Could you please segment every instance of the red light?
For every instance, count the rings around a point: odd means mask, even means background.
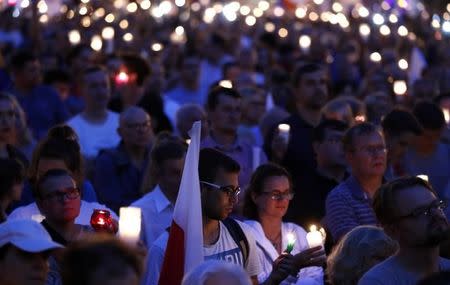
[[[113,234],[117,232],[117,227],[112,218],[109,211],[105,210],[95,209],[91,217],[90,223],[93,229],[98,232],[104,232],[111,233]]]
[[[123,85],[128,83],[129,81],[129,75],[124,71],[120,71],[115,77],[115,83],[118,85]]]

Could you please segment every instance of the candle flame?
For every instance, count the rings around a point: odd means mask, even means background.
[[[311,225],[310,228],[310,232],[313,232],[317,231],[317,226],[315,225]]]
[[[286,236],[288,241],[288,244],[292,244],[294,243],[296,239],[295,240],[295,236],[294,234],[290,232],[290,234],[289,232]]]
[[[290,130],[290,125],[286,124],[279,124],[278,127],[279,130],[282,131],[289,132]]]
[[[422,175],[417,175],[417,177],[422,179],[423,180],[427,182],[430,181],[428,179],[428,175],[420,174]]]

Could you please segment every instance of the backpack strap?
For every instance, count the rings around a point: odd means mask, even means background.
[[[243,255],[244,263],[244,267],[247,263],[249,254],[249,246],[248,241],[241,227],[234,219],[230,218],[226,218],[226,219],[222,221],[225,226],[228,230],[233,239],[239,247]]]

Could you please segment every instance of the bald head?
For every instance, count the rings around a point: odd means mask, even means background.
[[[120,121],[119,125],[118,132],[121,137],[124,144],[142,147],[145,147],[149,145],[153,137],[152,125],[151,124],[151,119],[145,110],[136,106],[132,106],[125,109],[120,115]]]
[[[206,128],[206,113],[203,108],[199,105],[195,104],[186,104],[179,108],[176,114],[176,126],[178,131],[183,138],[189,138],[188,133],[192,126],[195,121],[202,121],[202,132],[206,130],[203,129]]]

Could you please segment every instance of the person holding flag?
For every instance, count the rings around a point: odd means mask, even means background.
[[[146,285],[167,284],[174,285],[181,284],[183,276],[191,271],[205,260],[222,260],[234,263],[243,267],[252,279],[253,284],[258,284],[257,279],[260,269],[255,241],[247,225],[228,217],[237,201],[240,190],[238,179],[240,168],[238,163],[226,155],[216,150],[209,148],[200,150],[200,122],[195,122],[190,133],[191,141],[188,150],[179,192],[175,206],[173,222],[169,232],[163,233],[153,244],[150,249],[147,272]]]

